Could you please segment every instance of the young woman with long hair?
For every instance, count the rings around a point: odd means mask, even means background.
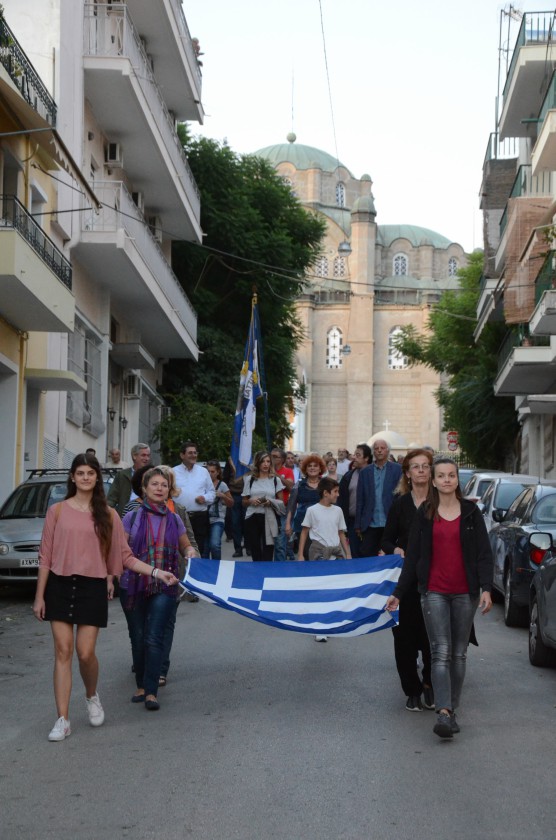
[[[456,716],[465,675],[467,649],[477,606],[485,615],[492,607],[491,593],[493,570],[493,557],[483,517],[475,504],[462,498],[457,466],[453,459],[443,458],[433,462],[431,484],[426,502],[419,509],[411,527],[404,563],[399,581],[386,606],[389,611],[395,610],[404,596],[416,582],[421,598],[424,619],[430,641],[432,658],[432,678],[437,716],[434,733],[443,738],[449,738],[460,731]]]
[[[242,494],[242,502],[246,510],[245,519],[245,536],[251,552],[253,561],[273,561],[274,547],[274,539],[278,533],[278,527],[274,513],[268,519],[266,513],[272,506],[272,501],[279,500],[283,511],[283,485],[280,477],[275,474],[272,464],[270,453],[265,451],[255,453],[252,472],[244,477],[244,488]],[[271,526],[275,527],[271,534]]]
[[[127,543],[121,521],[107,505],[99,462],[93,455],[81,454],[75,457],[70,469],[65,500],[52,506],[47,512],[39,554],[39,571],[33,611],[36,619],[50,621],[55,648],[54,689],[58,718],[49,735],[50,741],[61,741],[71,734],[69,707],[72,684],[72,662],[74,647],[77,653],[81,677],[84,684],[89,720],[92,726],[100,726],[104,721],[104,713],[97,691],[99,667],[95,651],[99,628],[107,626],[108,606],[113,575],[120,575],[125,567],[147,578],[157,575],[160,582],[170,586],[177,582],[173,574],[159,570],[133,556]]]

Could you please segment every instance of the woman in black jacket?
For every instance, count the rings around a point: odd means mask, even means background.
[[[411,528],[404,565],[398,583],[385,608],[390,611],[396,609],[400,599],[416,580],[432,653],[432,679],[437,717],[433,732],[443,738],[450,738],[460,730],[455,716],[465,675],[467,648],[476,608],[480,605],[483,615],[492,607],[491,593],[493,568],[492,552],[483,518],[475,504],[462,498],[456,463],[450,459],[440,459],[433,464],[431,489],[427,501],[419,510]]]

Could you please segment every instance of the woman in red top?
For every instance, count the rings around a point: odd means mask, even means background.
[[[46,516],[39,554],[40,560],[37,587],[33,610],[36,619],[50,621],[55,650],[54,689],[58,718],[49,736],[49,741],[61,741],[71,734],[69,707],[72,683],[72,658],[75,645],[84,686],[89,719],[92,726],[100,726],[104,721],[104,713],[97,691],[99,665],[95,651],[99,628],[107,626],[107,602],[112,593],[112,575],[121,575],[125,567],[143,575],[157,577],[166,585],[178,583],[174,575],[136,559],[128,546],[120,518],[107,506],[99,463],[93,455],[81,454],[75,457],[70,469],[66,499],[50,508]]]
[[[397,609],[401,596],[417,581],[425,623],[431,646],[432,660],[432,678],[437,716],[434,732],[442,738],[450,738],[460,730],[455,713],[458,706],[465,674],[467,648],[476,608],[480,605],[483,615],[490,610],[493,567],[492,553],[483,517],[475,504],[462,498],[457,466],[451,459],[440,459],[433,464],[432,481],[427,500],[418,511],[411,529],[403,569],[398,583],[386,606],[389,611]]]

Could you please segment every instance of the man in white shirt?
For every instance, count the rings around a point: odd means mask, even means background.
[[[301,472],[297,463],[296,462],[296,457],[293,452],[289,451],[286,454],[286,456],[284,464],[287,468],[292,470],[294,474],[294,480],[296,484],[301,477]]]
[[[209,518],[209,507],[215,499],[215,492],[213,483],[209,473],[205,468],[197,464],[198,451],[196,443],[189,441],[182,444],[180,451],[181,464],[177,465],[173,468],[177,485],[180,490],[180,495],[174,500],[184,506],[189,514],[191,524],[201,556],[204,556],[205,544],[208,538],[210,525]]]
[[[338,449],[337,468],[337,474],[340,479],[345,474],[350,471],[351,461],[348,450],[344,448]]]

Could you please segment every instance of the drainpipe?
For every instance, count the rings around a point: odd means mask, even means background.
[[[22,474],[24,459],[24,400],[25,378],[26,347],[29,336],[27,332],[18,331],[19,341],[18,393],[17,400],[16,437],[15,462],[14,467],[15,472],[14,479],[14,487],[20,482],[20,477]]]

